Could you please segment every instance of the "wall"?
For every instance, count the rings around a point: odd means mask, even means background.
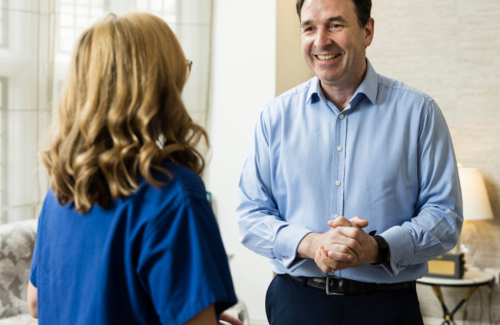
[[[267,287],[272,278],[267,259],[256,254],[239,244],[235,211],[238,203],[237,190],[241,170],[246,156],[247,144],[255,122],[263,106],[275,97],[276,48],[276,2],[272,0],[238,1],[230,0],[216,0],[214,3],[211,96],[209,107],[208,128],[212,147],[212,158],[205,177],[207,189],[213,193],[215,211],[218,219],[226,250],[234,256],[230,263],[237,294],[247,305],[252,320],[265,320],[264,298]]]
[[[295,5],[296,0],[276,0],[277,7],[276,16],[276,94],[277,96],[300,84],[313,77],[302,56],[301,49],[300,24]]]
[[[483,241],[483,249],[476,266],[500,268],[500,153],[500,110],[498,106],[500,99],[500,40],[497,36],[500,32],[500,2],[496,0],[419,0],[375,0],[372,15],[375,20],[375,37],[372,46],[368,48],[367,55],[377,72],[402,81],[427,93],[434,98],[441,108],[449,125],[458,161],[465,167],[477,167],[483,172],[495,216],[493,221],[475,222]],[[418,291],[424,316],[441,317],[441,307],[429,287],[419,287]],[[481,313],[480,292],[472,296],[468,310],[470,320],[478,320]],[[465,294],[464,290],[444,289],[446,302],[451,306],[457,303]],[[492,310],[496,321],[500,312],[500,290],[497,284],[494,289]],[[487,321],[487,290],[483,288],[482,295],[484,302],[483,321]]]
[[[264,306],[265,294],[272,276],[267,259],[262,257],[243,247],[239,242],[235,211],[238,203],[237,190],[241,169],[246,157],[247,145],[255,122],[264,104],[280,94],[312,77],[302,58],[300,47],[299,21],[295,9],[295,0],[263,0],[251,2],[216,0],[214,10],[212,77],[211,98],[208,121],[208,129],[212,146],[212,157],[205,179],[208,190],[213,193],[216,212],[226,248],[234,256],[230,263],[237,294],[248,306],[253,325],[258,324],[267,324]],[[241,13],[245,13],[246,20],[241,19]]]

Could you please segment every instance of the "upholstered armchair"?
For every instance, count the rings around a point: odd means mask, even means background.
[[[34,248],[37,228],[37,220],[29,220],[0,225],[0,325],[25,325],[38,324],[37,320],[32,318],[29,313],[27,303],[27,286],[29,282],[29,278],[32,256]]]

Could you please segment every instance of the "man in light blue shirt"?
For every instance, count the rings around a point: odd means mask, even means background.
[[[428,273],[427,261],[452,249],[457,243],[463,221],[461,196],[455,156],[449,132],[443,115],[435,101],[425,94],[398,81],[377,74],[365,55],[365,48],[371,44],[374,32],[374,20],[370,16],[371,0],[297,0],[297,9],[301,22],[302,50],[304,58],[315,77],[278,97],[263,108],[251,139],[239,186],[240,203],[237,210],[241,242],[248,248],[270,259],[271,269],[278,274],[269,288],[266,300],[268,319],[271,324],[355,324],[368,321],[372,324],[393,324],[422,324],[414,281]],[[371,305],[371,309],[355,315],[347,312],[346,296],[352,296],[351,303]],[[377,318],[380,309],[389,314]],[[334,309],[319,307],[325,302]]]

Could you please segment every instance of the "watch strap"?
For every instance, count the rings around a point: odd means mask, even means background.
[[[378,261],[375,263],[370,263],[373,265],[379,265],[387,261],[389,250],[389,246],[386,240],[381,236],[376,235],[378,236],[373,236],[376,241],[378,245],[379,252],[378,257]]]

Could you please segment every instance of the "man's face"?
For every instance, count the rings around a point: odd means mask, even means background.
[[[302,52],[309,69],[323,82],[330,85],[344,86],[356,80],[364,72],[365,48],[370,45],[373,37],[373,18],[368,22],[365,28],[360,28],[355,10],[355,6],[352,0],[306,0],[302,8],[301,17]]]

